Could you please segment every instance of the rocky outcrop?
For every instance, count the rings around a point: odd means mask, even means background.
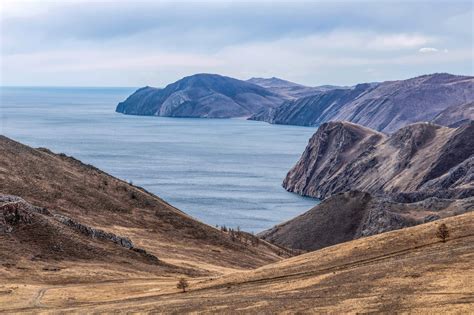
[[[212,74],[197,74],[192,76],[186,77],[161,89],[145,87],[138,90],[117,106],[116,111],[120,113],[134,115],[148,115],[172,117],[193,117],[216,118],[247,117],[265,109],[276,107],[282,103],[285,98],[258,85],[228,77]]]
[[[323,199],[337,193],[353,190],[358,190],[376,194],[404,194],[412,201],[434,196],[441,198],[464,198],[474,195],[473,157],[474,153],[474,122],[465,124],[455,129],[427,123],[419,123],[407,126],[388,136],[361,126],[346,122],[330,122],[322,125],[311,139],[299,161],[288,173],[283,183],[286,190],[300,194]]]
[[[416,122],[424,122],[434,120],[438,123],[450,125],[459,121],[461,115],[453,113],[463,111],[456,108],[474,100],[474,77],[452,75],[444,73],[439,74],[426,75],[406,80],[384,82],[377,84],[360,84],[348,90],[344,89],[331,90],[312,96],[286,102],[270,112],[260,112],[249,119],[261,120],[277,124],[287,124],[309,126],[318,126],[324,122],[344,120],[359,124],[382,132],[391,133],[404,126]]]
[[[276,226],[258,235],[264,239],[278,245],[301,250],[314,250],[359,238],[416,225],[467,212],[474,210],[474,197],[459,200],[432,198],[413,203],[401,203],[388,196],[375,196],[365,192],[353,191],[344,193],[333,195],[307,212],[291,220]]]
[[[155,263],[159,262],[157,257],[147,252],[143,249],[135,247],[129,238],[121,236],[85,225],[66,216],[52,212],[50,210],[32,205],[21,198],[16,196],[0,194],[0,234],[13,236],[25,230],[35,230],[41,234],[45,233],[49,236],[44,243],[40,243],[40,247],[45,247],[55,249],[60,254],[55,256],[56,258],[61,257],[61,253],[70,251],[75,252],[81,249],[76,248],[66,248],[67,244],[71,244],[79,245],[77,234],[80,234],[92,240],[84,246],[85,251],[86,249],[94,246],[94,240],[110,242],[137,253],[150,262]],[[25,241],[33,243],[38,240],[32,238]],[[71,230],[64,231],[61,225],[66,226]],[[76,258],[85,258],[80,256]]]
[[[132,241],[128,238],[115,235],[115,234],[98,229],[96,229],[80,223],[68,217],[61,215],[57,214],[53,217],[65,225],[70,227],[87,236],[95,239],[99,239],[103,240],[110,241],[123,247],[130,249],[134,248]]]

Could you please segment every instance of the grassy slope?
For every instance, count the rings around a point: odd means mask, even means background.
[[[262,241],[260,246],[245,246],[238,242],[232,242],[227,234],[197,221],[154,195],[111,176],[95,168],[68,157],[55,154],[47,150],[37,150],[0,136],[0,193],[19,196],[36,206],[45,207],[54,212],[66,215],[84,224],[130,238],[137,247],[143,248],[164,262],[182,267],[195,269],[197,273],[220,274],[227,272],[258,267],[281,259],[277,254],[288,257],[283,251]],[[27,265],[33,268],[29,260]],[[63,262],[66,268],[68,263]]]
[[[181,312],[198,311],[217,313],[233,312],[256,313],[294,312],[298,311],[343,313],[372,312],[469,313],[474,308],[474,267],[472,263],[474,256],[474,212],[458,216],[340,244],[268,265],[252,271],[239,272],[218,278],[197,279],[191,282],[190,291],[185,294],[179,293],[175,286],[176,282],[161,278],[112,282],[49,286],[35,285],[17,286],[12,288],[13,284],[0,288],[3,292],[10,290],[11,311],[49,310],[101,312],[117,311],[121,312],[134,311]],[[449,240],[444,244],[435,237],[436,229],[442,221],[447,225],[451,233]],[[0,294],[0,302],[5,301],[5,297]]]

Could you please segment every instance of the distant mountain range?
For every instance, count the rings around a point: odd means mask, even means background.
[[[379,131],[390,133],[410,123],[425,121],[429,121],[448,126],[455,126],[462,121],[474,119],[473,101],[474,97],[474,77],[438,73],[405,80],[358,84],[352,87],[324,86],[310,87],[277,78],[254,78],[244,81],[215,74],[198,74],[186,77],[161,89],[149,87],[145,87],[138,90],[117,106],[116,112],[133,115],[148,115],[172,117],[191,117],[214,118],[248,117],[252,120],[258,120],[276,124],[285,124],[307,126],[318,126],[329,121],[345,120],[366,126]]]
[[[456,107],[468,103],[471,109],[474,98],[474,77],[445,74],[431,74],[405,80],[384,82],[377,84],[360,84],[350,89],[332,89],[328,91],[286,102],[276,108],[269,108],[251,117],[250,119],[266,121],[270,123],[309,126],[318,126],[325,122],[343,120],[363,125],[379,131],[390,133],[410,123],[424,121],[430,121],[446,109],[450,108],[452,118],[438,121],[448,125],[456,123],[456,117],[463,114],[455,114],[456,111],[464,112],[464,110]],[[472,112],[466,118],[474,119]]]
[[[275,93],[280,95],[289,100],[296,99],[317,94],[338,88],[341,89],[346,89],[350,87],[342,87],[329,85],[325,85],[316,87],[310,87],[284,80],[274,77],[270,78],[252,78],[246,81],[260,86],[261,86]]]

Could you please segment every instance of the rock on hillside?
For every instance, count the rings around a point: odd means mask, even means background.
[[[18,261],[19,257],[28,258],[38,261],[46,262],[70,260],[104,262],[111,264],[123,262],[132,263],[139,269],[149,269],[148,265],[155,265],[157,270],[163,269],[173,272],[187,272],[184,269],[161,263],[157,257],[148,253],[143,249],[134,246],[130,239],[87,226],[57,213],[52,210],[35,206],[16,196],[0,194],[0,257],[2,261]]]
[[[272,228],[259,234],[262,238],[275,244],[301,250],[314,250],[363,237],[416,225],[451,216],[462,214],[474,210],[474,197],[459,200],[441,199],[433,197],[415,203],[404,203],[398,202],[388,197],[375,196],[364,192],[352,191],[331,196],[304,214]]]
[[[134,115],[148,115],[172,117],[195,117],[216,118],[247,117],[264,109],[275,107],[283,102],[283,97],[268,90],[258,85],[228,77],[214,74],[197,74],[184,78],[161,89],[145,87],[138,90],[117,106],[116,111],[120,113]]]
[[[458,76],[444,73],[425,75],[406,80],[388,81],[377,84],[360,84],[349,90],[331,90],[314,96],[287,102],[270,112],[260,112],[249,119],[262,120],[277,124],[289,124],[309,126],[318,126],[324,122],[344,120],[363,125],[379,131],[390,133],[410,123],[431,121],[442,112],[448,108],[462,105],[474,101],[474,77],[466,76]],[[443,122],[442,118],[437,122]],[[456,110],[451,108],[451,112]]]
[[[456,128],[449,128],[427,123],[418,123],[407,126],[388,136],[362,126],[347,122],[332,122],[323,124],[310,140],[301,158],[286,176],[283,186],[289,191],[304,195],[323,199],[337,193],[353,190],[358,190],[376,194],[386,194],[405,193],[406,199],[417,200],[431,196],[442,198],[462,198],[474,195],[474,175],[473,171],[474,151],[474,121]]]

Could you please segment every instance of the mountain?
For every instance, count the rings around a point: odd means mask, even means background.
[[[453,313],[466,314],[471,312],[473,304],[472,295],[474,284],[471,278],[474,273],[473,263],[474,241],[472,233],[474,225],[474,212],[343,243],[267,265],[251,271],[234,272],[218,278],[203,278],[191,280],[187,293],[181,293],[176,287],[176,278],[153,278],[119,279],[113,282],[83,281],[79,283],[52,285],[41,283],[33,285],[26,281],[1,287],[0,304],[6,313],[28,312],[87,313],[243,313],[247,314],[304,313],[319,314],[394,313]],[[435,236],[440,224],[445,224],[450,234],[446,242],[441,241]]]
[[[432,121],[433,123],[441,125],[453,127],[457,127],[464,123],[468,123],[470,121],[474,120],[474,102],[470,102],[462,105],[457,105],[451,106],[447,108],[434,117]]]
[[[272,108],[281,104],[284,98],[258,85],[228,77],[215,74],[197,74],[184,78],[161,89],[145,87],[138,90],[117,106],[116,112],[133,115],[147,115],[173,117],[194,117],[217,118],[246,117],[268,108]]]
[[[277,107],[263,110],[248,119],[254,120],[265,121],[274,124],[303,125],[304,126],[318,126],[323,123],[331,120],[341,111],[344,106],[356,98],[373,88],[371,84],[360,84],[352,88],[346,89],[338,88],[321,92],[317,94],[288,101]]]
[[[200,312],[205,313],[248,313],[307,312],[312,313],[399,312],[409,310],[415,312],[467,312],[470,308],[469,299],[473,286],[466,276],[473,273],[472,265],[474,213],[468,213],[448,218],[444,217],[461,213],[472,200],[468,198],[453,201],[431,198],[418,203],[407,204],[360,192],[349,192],[329,198],[305,215],[305,220],[293,220],[281,225],[272,235],[274,245],[246,233],[225,232],[199,222],[141,188],[127,183],[76,159],[41,148],[33,149],[0,135],[0,276],[0,311],[7,313],[113,313],[117,312],[170,313]],[[323,247],[339,240],[347,242],[293,257],[294,252],[279,245],[289,227],[307,239],[306,231],[325,223],[332,231],[326,235],[314,230]],[[457,149],[465,139],[459,135],[450,145],[455,154],[442,157],[456,164],[461,157]],[[398,224],[402,227],[440,218],[438,221],[372,236]],[[450,232],[446,242],[442,242],[435,236],[440,224],[445,224]],[[182,293],[175,285],[182,276],[189,282],[188,292]],[[448,165],[441,163],[432,168],[435,179]],[[361,131],[353,127],[360,136],[370,132],[365,128]],[[460,135],[465,125],[453,130]],[[328,216],[325,221],[319,221],[324,211]],[[291,245],[297,238],[286,238]],[[350,238],[368,236],[355,240]]]
[[[406,126],[389,136],[362,126],[347,122],[331,122],[322,124],[310,140],[302,156],[295,166],[288,173],[283,183],[285,189],[299,194],[323,199],[337,193],[353,190],[365,191],[374,194],[397,194],[406,201],[414,201],[431,196],[442,198],[464,198],[474,195],[474,121],[455,128],[449,128],[427,123],[418,123]]]
[[[246,81],[260,86],[261,86],[277,94],[282,95],[286,99],[290,100],[308,96],[318,94],[330,90],[335,89],[340,87],[333,86],[327,85],[315,87],[310,87],[299,84],[281,79],[279,78],[273,77],[271,78],[252,78]]]
[[[408,124],[416,122],[430,121],[442,112],[448,108],[465,104],[474,100],[474,77],[466,76],[459,76],[443,73],[429,74],[405,80],[383,82],[378,84],[360,84],[350,89],[340,89],[330,90],[319,94],[285,102],[280,107],[263,110],[249,119],[266,121],[271,123],[310,126],[318,126],[324,122],[344,120],[363,125],[370,128],[387,133],[391,133]]]
[[[120,180],[94,167],[62,154],[55,154],[46,149],[33,149],[0,135],[0,263],[0,293],[2,282],[14,283],[26,279],[43,283],[67,283],[77,281],[107,281],[111,279],[144,278],[185,275],[189,276],[218,275],[226,272],[254,268],[292,255],[291,251],[262,242],[255,243],[254,236],[241,232],[238,238],[196,220],[143,189]],[[50,273],[49,268],[57,270]]]
[[[305,213],[297,217],[263,232],[258,235],[268,241],[286,247],[304,250],[315,250],[340,243],[389,231],[416,225],[467,212],[474,211],[474,197],[462,199],[440,199],[435,197],[427,198],[419,202],[405,203],[395,201],[385,196],[375,196],[365,192],[351,191],[333,195]]]

